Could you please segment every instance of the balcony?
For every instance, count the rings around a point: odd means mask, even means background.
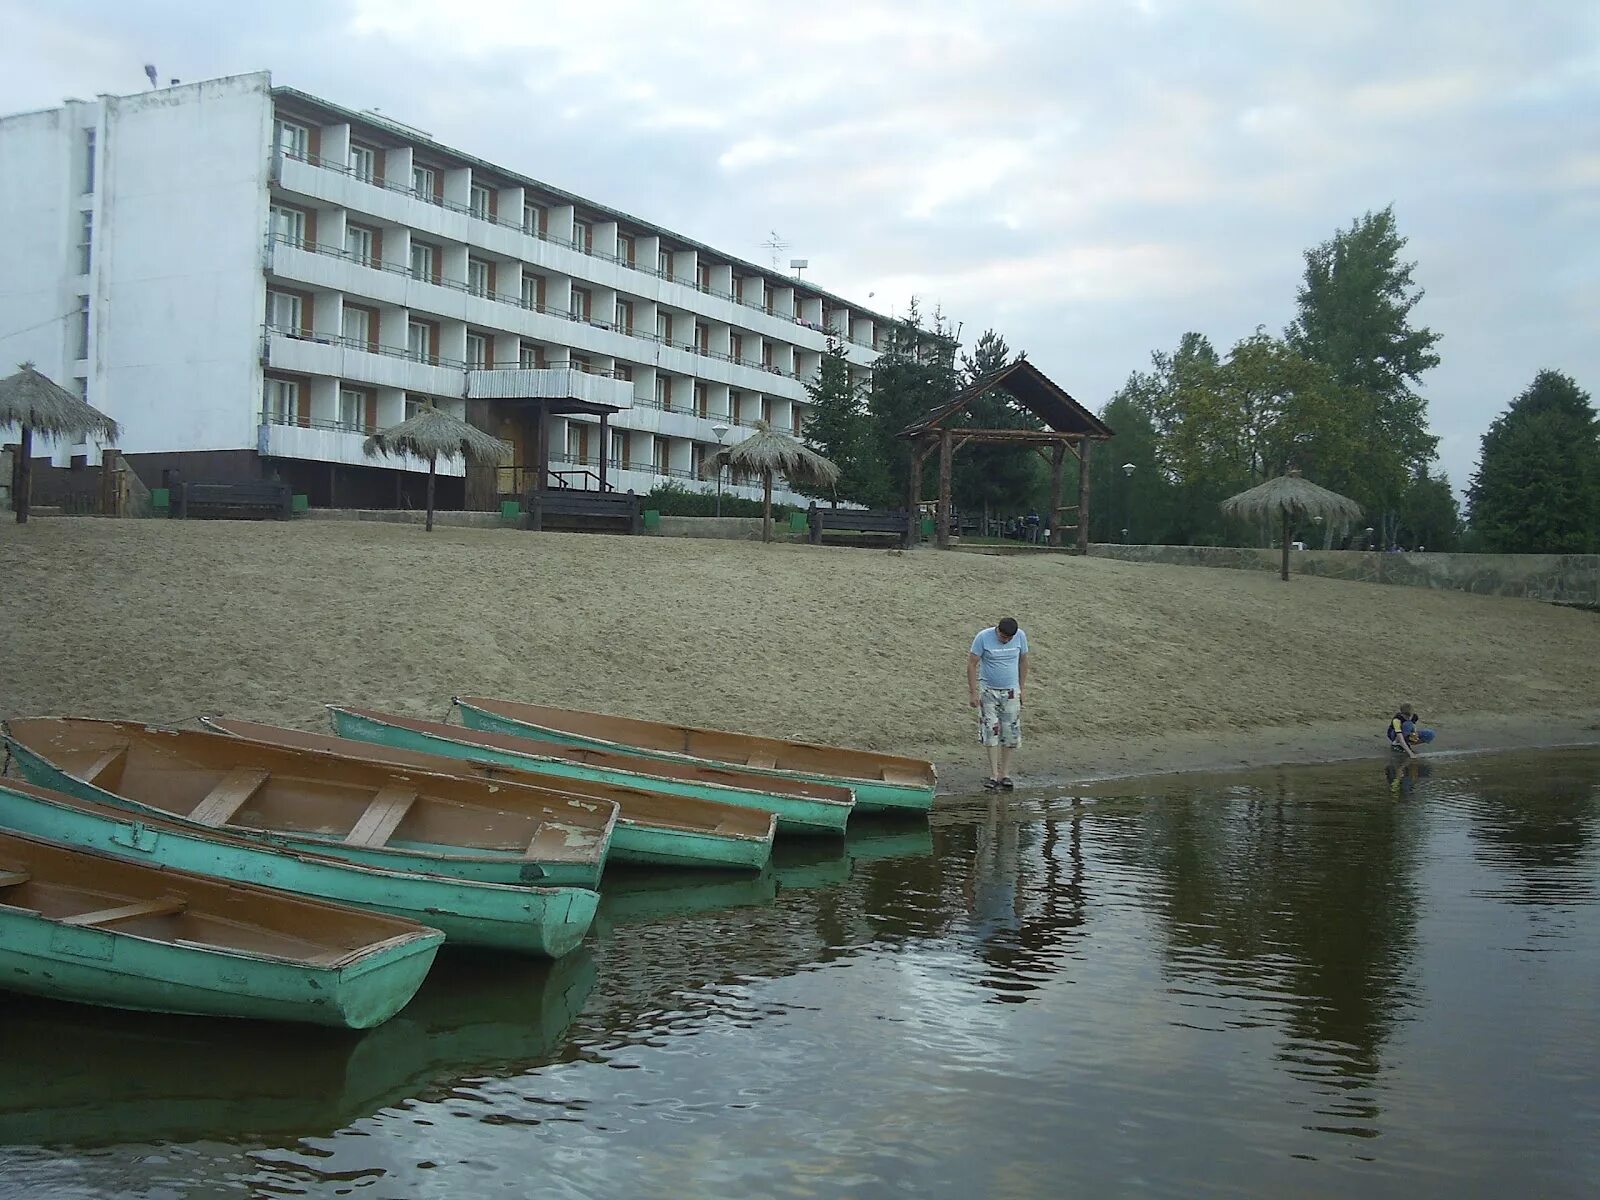
[[[416,357],[404,348],[268,326],[263,331],[263,367],[297,374],[331,376],[361,383],[435,395],[461,396],[466,363],[437,356]]]
[[[369,458],[362,449],[367,432],[337,422],[288,417],[269,412],[263,414],[258,430],[257,451],[263,457],[280,457],[360,466],[423,472],[428,470],[427,462],[409,455]],[[459,477],[465,474],[463,462],[439,460],[436,474]]]
[[[633,406],[633,383],[604,374],[567,367],[543,368],[495,368],[469,370],[466,380],[467,399],[574,399],[618,410],[627,410]]]

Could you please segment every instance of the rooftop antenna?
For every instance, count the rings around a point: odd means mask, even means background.
[[[794,270],[797,278],[801,277],[801,272],[809,266],[809,260],[804,258],[794,258],[790,260],[790,268]]]
[[[787,250],[791,244],[784,240],[777,231],[771,230],[769,239],[760,244],[770,251],[772,266],[774,270],[778,269],[781,252]]]
[[[157,68],[152,64],[145,64],[144,68],[144,72],[148,79],[152,89],[157,88]]]

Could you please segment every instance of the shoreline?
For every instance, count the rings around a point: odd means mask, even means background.
[[[1393,756],[1381,728],[1374,730],[1370,723],[1324,722],[1307,726],[1265,727],[1255,732],[1185,732],[1158,736],[1140,751],[1097,740],[1083,742],[1075,754],[1030,769],[1030,748],[1026,731],[1017,762],[1017,792],[1185,775],[1231,774],[1264,768],[1366,761],[1398,763],[1405,759]],[[1423,722],[1438,731],[1438,740],[1417,758],[1430,760],[1523,750],[1600,748],[1600,709],[1572,713],[1500,715],[1462,714]],[[983,795],[981,784],[986,772],[982,747],[974,745],[970,761],[938,763],[940,801]]]

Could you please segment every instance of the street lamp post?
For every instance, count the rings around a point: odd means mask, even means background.
[[[1120,466],[1125,477],[1124,500],[1125,523],[1131,524],[1131,478],[1136,468],[1137,464],[1130,462],[1126,462]],[[1122,531],[1122,539],[1125,544],[1128,539],[1128,530],[1125,526]]]
[[[1320,534],[1321,532],[1324,521],[1324,517],[1320,515],[1314,515],[1312,518],[1313,523],[1316,528],[1316,532]]]
[[[719,460],[717,475],[717,493],[715,515],[720,518],[721,512],[721,503],[724,467],[725,465]],[[720,451],[725,437],[731,426],[721,422],[712,425],[712,430],[717,438]]]

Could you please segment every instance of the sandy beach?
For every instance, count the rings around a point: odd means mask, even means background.
[[[1011,613],[1030,638],[1032,666],[1018,779],[1025,786],[1094,777],[1383,755],[1382,726],[1401,700],[1414,701],[1446,751],[1600,742],[1600,615],[1535,602],[1321,579],[1052,556],[1010,558],[921,550],[911,553],[675,538],[634,538],[347,523],[120,521],[47,517],[0,527],[0,717],[64,713],[190,725],[198,714],[223,714],[323,730],[323,702],[351,702],[443,719],[453,694],[477,693],[925,756],[939,764],[944,791],[971,791],[983,772],[965,688],[965,657],[975,630]]]

